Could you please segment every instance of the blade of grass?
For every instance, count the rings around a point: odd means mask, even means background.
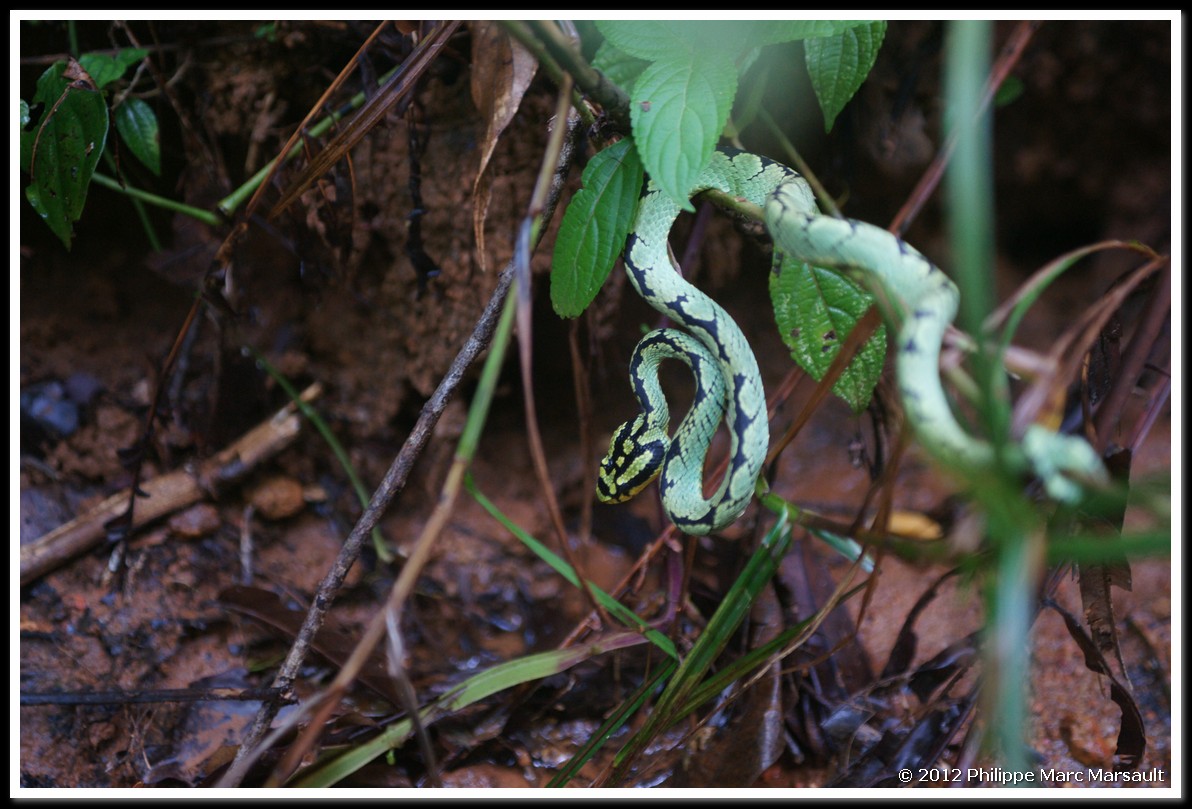
[[[534,553],[574,586],[583,587],[584,583],[571,565],[513,522],[477,489],[469,474],[464,481],[465,488],[482,507]],[[670,657],[678,660],[678,653],[672,641],[661,633],[650,627],[648,623],[596,585],[587,581],[587,587],[594,593],[597,600],[612,614],[628,626],[635,626],[644,631],[645,636]]]
[[[641,707],[649,696],[674,672],[678,665],[675,660],[668,660],[648,681],[644,683],[607,718],[589,740],[546,785],[549,789],[566,786],[582,767]]]
[[[991,119],[980,110],[981,89],[990,64],[992,24],[987,21],[967,20],[950,23],[946,36],[944,89],[947,124],[957,148],[944,180],[949,233],[956,259],[956,280],[961,292],[959,324],[978,341],[973,361],[978,391],[975,407],[979,420],[994,447],[994,464],[971,489],[984,513],[994,556],[987,572],[986,596],[988,623],[985,630],[986,685],[982,694],[988,729],[987,739],[999,764],[1010,771],[1025,771],[1029,765],[1025,736],[1028,720],[1025,686],[1029,670],[1029,631],[1034,613],[1034,594],[1043,571],[1046,534],[1036,505],[1026,498],[1006,459],[1011,415],[1005,378],[997,358],[990,350],[982,327],[994,302]]]
[[[975,407],[999,458],[1007,440],[1011,412],[1004,392],[1004,376],[993,355],[989,352],[982,326],[995,301],[993,268],[994,264],[991,117],[980,112],[980,100],[989,65],[992,25],[986,21],[969,20],[952,23],[948,29],[945,71],[945,108],[949,132],[957,139],[955,153],[945,175],[949,235],[955,257],[955,279],[961,292],[958,325],[978,341],[973,361],[979,392]]]
[[[346,475],[362,507],[367,509],[370,495],[344,448],[318,411],[300,399],[298,392],[281,372],[276,369],[254,346],[247,346],[258,364],[282,389],[299,410],[310,422],[328,445]],[[386,545],[379,526],[374,526],[371,533],[375,549],[379,559],[387,564],[392,562],[397,557]]]
[[[776,571],[792,540],[791,531],[784,512],[765,536],[702,633],[661,696],[657,705],[644,726],[618,753],[614,761],[610,782],[615,785],[622,780],[631,761],[660,733],[672,725],[681,712],[685,710],[692,694],[743,620],[757,596]]]
[[[419,710],[419,717],[424,726],[493,695],[514,687],[558,674],[594,657],[642,642],[640,636],[627,632],[594,640],[574,647],[535,654],[503,663],[467,679]],[[385,753],[404,744],[413,733],[414,722],[409,717],[394,723],[373,739],[314,765],[289,785],[309,788],[331,786]]]
[[[808,519],[809,513],[798,506],[771,492],[759,493],[759,500],[762,506],[776,514],[783,515],[794,524],[802,525],[811,533],[850,561],[859,562],[866,573],[873,573],[874,565],[872,558],[865,554],[861,544],[851,537],[815,524],[813,520]]]

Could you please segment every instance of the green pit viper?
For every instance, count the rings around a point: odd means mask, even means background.
[[[667,239],[681,206],[651,181],[646,184],[623,255],[631,284],[646,302],[687,330],[658,329],[640,340],[630,361],[630,381],[643,412],[615,430],[598,475],[597,494],[604,503],[629,500],[660,474],[659,493],[667,516],[682,531],[699,536],[717,531],[737,519],[749,503],[768,448],[769,432],[765,396],[756,359],[738,325],[720,306],[681,277],[668,252]],[[939,375],[939,357],[944,334],[957,312],[959,292],[947,275],[897,236],[864,222],[822,215],[806,180],[788,167],[750,153],[717,151],[688,196],[713,188],[762,207],[776,249],[811,265],[843,272],[874,293],[896,333],[898,389],[910,426],[925,449],[942,464],[975,473],[994,464],[992,444],[968,434],[954,416]],[[1027,428],[1020,444],[1009,447],[1007,461],[1016,469],[1038,475],[1053,498],[1071,502],[1082,495],[1082,482],[1101,482],[1105,475],[1099,456],[1082,438],[1058,434],[1038,425]],[[672,438],[668,438],[669,410],[656,373],[663,359],[679,359],[691,367],[697,381],[693,405]],[[726,474],[711,498],[703,495],[703,469],[708,447],[722,417],[730,433],[730,457]]]

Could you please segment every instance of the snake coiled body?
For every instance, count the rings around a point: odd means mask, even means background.
[[[620,502],[634,496],[661,472],[660,493],[666,515],[684,532],[701,535],[716,531],[738,518],[750,501],[769,444],[764,392],[757,363],[739,327],[720,306],[682,278],[670,259],[666,241],[680,206],[651,182],[645,188],[623,258],[631,283],[645,301],[688,331],[656,330],[640,340],[631,361],[630,378],[643,413],[616,429],[599,472],[597,494],[605,502]],[[989,443],[969,434],[955,417],[939,376],[939,357],[944,334],[957,312],[959,293],[952,281],[923,255],[892,233],[859,221],[822,215],[807,182],[791,169],[753,154],[717,152],[689,194],[714,188],[762,207],[776,248],[806,263],[843,272],[873,292],[896,331],[898,389],[910,426],[926,450],[943,464],[973,473],[992,465],[995,452]],[[1007,464],[1040,475],[1051,497],[1067,501],[1081,496],[1080,480],[1102,480],[1105,474],[1099,458],[1085,440],[1034,426],[1008,451]],[[697,384],[696,403],[668,441],[669,411],[657,380],[657,364],[670,357],[691,365]],[[710,498],[703,495],[703,459],[723,413],[730,435],[730,461],[723,480]]]

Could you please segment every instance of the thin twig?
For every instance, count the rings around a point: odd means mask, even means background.
[[[592,591],[590,581],[574,557],[549,471],[539,427],[533,388],[532,345],[532,306],[529,249],[519,249],[516,254],[522,257],[518,265],[519,293],[517,314],[519,353],[528,444],[540,491],[547,507],[562,556],[571,565],[584,584],[582,588],[592,607],[607,621],[607,615]],[[533,238],[540,238],[543,226],[538,212],[547,195],[549,178],[558,176],[552,167],[565,145],[562,139],[563,130],[574,132],[579,118],[569,111],[570,79],[565,79],[560,91],[555,121],[567,119],[567,127],[556,126],[544,157],[543,165],[527,213],[519,228],[519,242],[527,244]]]
[[[306,115],[299,123],[278,153],[278,157],[271,161],[267,166],[267,172],[257,185],[245,208],[245,217],[252,216],[260,202],[265,188],[269,187],[271,180],[282,164],[282,156],[290,155],[309,124],[319,113],[332,96],[357,69],[361,59],[371,45],[388,26],[388,21],[378,25],[353,56],[344,66],[336,77],[325,89],[317,101],[311,106]]]
[[[300,174],[294,179],[270,212],[269,218],[275,217],[305,190],[309,183],[326,172],[382,120],[391,107],[413,90],[424,72],[437,57],[459,25],[461,21],[449,21],[441,24],[425,38],[403,63],[401,67],[377,93],[369,99],[353,119],[314,156]],[[254,200],[262,193],[264,182],[254,196]]]
[[[560,548],[566,550],[568,543],[566,530],[550,476],[538,424],[533,386],[532,280],[530,274],[528,250],[520,249],[516,252],[520,259],[517,266],[518,282],[518,300],[517,317],[519,354],[528,442],[532,461],[539,480],[539,487],[547,506]],[[520,227],[521,233],[519,239],[528,243],[534,230],[541,232],[539,210],[547,195],[549,179],[554,175],[554,165],[558,160],[567,126],[556,125],[547,147],[539,177],[525,217]],[[559,92],[559,102],[555,117],[556,122],[568,119],[570,107],[570,80],[566,78]]]
[[[1156,420],[1166,404],[1171,392],[1171,379],[1169,371],[1165,371],[1162,381],[1156,390],[1152,393],[1148,407],[1146,411],[1138,423],[1128,447],[1135,454],[1148,435]]]
[[[318,588],[314,599],[291,649],[273,681],[279,693],[288,694],[314,639],[348,572],[358,557],[363,543],[395,497],[403,491],[414,463],[421,454],[446,406],[469,366],[488,345],[513,278],[512,262],[499,276],[491,297],[476,326],[431,397],[424,406],[417,422]],[[266,702],[258,713],[223,781],[226,786],[238,786],[247,771],[247,754],[259,744],[277,711],[278,705]]]
[[[584,361],[579,342],[580,319],[571,322],[568,334],[568,342],[573,371],[573,382],[579,426],[580,454],[582,465],[581,491],[585,493],[581,500],[580,514],[576,537],[582,548],[588,542],[591,534],[593,507],[593,499],[585,494],[595,489],[596,459],[593,452],[592,429],[593,423],[591,389],[589,370]]]
[[[1019,435],[1037,419],[1038,414],[1051,403],[1060,400],[1055,394],[1055,387],[1074,377],[1087,349],[1128,296],[1144,279],[1169,265],[1168,257],[1161,256],[1141,266],[1086,310],[1071,328],[1056,340],[1048,356],[1056,370],[1054,377],[1040,377],[1020,396],[1013,413],[1012,432]]]
[[[763,108],[760,112],[762,119],[790,157],[795,167],[811,187],[821,206],[832,216],[840,219],[842,215],[833,198],[822,184],[798,151],[775,121],[768,111]]]
[[[629,98],[619,86],[610,81],[600,72],[587,63],[576,48],[574,39],[570,38],[554,24],[542,22],[530,22],[529,27],[537,35],[550,53],[573,79],[585,94],[601,106],[609,120],[619,129],[626,132],[630,131]]]
[[[76,691],[47,693],[20,692],[20,706],[53,705],[65,705],[84,706],[198,702],[217,701],[257,701],[265,699],[280,699],[288,703],[294,700],[284,698],[271,688],[258,688],[240,689],[228,687],[212,688],[144,689],[77,692]]]
[[[954,132],[937,155],[887,229],[899,237],[918,214],[925,203],[933,194],[940,181],[955,148],[957,140]],[[984,95],[978,108],[978,115],[982,115],[995,96],[997,90],[1024,53],[1028,43],[1041,25],[1040,21],[1021,21],[1002,49],[991,71]]]

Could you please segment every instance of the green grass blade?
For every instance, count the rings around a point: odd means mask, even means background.
[[[483,508],[532,551],[574,586],[581,587],[581,581],[574,569],[564,560],[513,522],[477,489],[469,474],[465,479],[465,488]],[[643,630],[646,637],[670,657],[677,659],[678,654],[671,640],[661,633],[649,627],[648,623],[593,583],[587,583],[598,601],[614,616],[629,626]]]
[[[667,660],[663,665],[649,680],[644,683],[610,715],[584,746],[567,763],[552,779],[546,786],[551,789],[566,786],[580,769],[640,708],[651,694],[675,671],[678,663],[674,660]]]
[[[721,604],[668,685],[646,724],[619,752],[614,762],[614,785],[623,773],[625,765],[657,735],[673,724],[677,716],[687,710],[690,697],[743,620],[755,599],[776,571],[792,540],[790,528],[784,512],[762,541],[726,595]]]
[[[332,451],[337,461],[346,474],[362,508],[367,508],[370,501],[370,494],[350,460],[346,450],[315,408],[302,400],[299,393],[282,373],[278,370],[261,354],[254,347],[248,346],[249,350],[263,370],[278,384],[298,409],[311,423]],[[374,526],[371,536],[379,559],[387,564],[396,558],[386,545],[379,528]]]
[[[539,653],[503,663],[469,678],[448,691],[420,710],[419,715],[424,726],[495,694],[520,685],[555,675],[601,654],[639,642],[639,638],[629,632],[618,636],[605,637],[567,649]],[[331,786],[390,750],[399,747],[409,739],[413,731],[412,722],[408,717],[391,725],[383,732],[369,741],[317,763],[289,785],[307,788]]]

